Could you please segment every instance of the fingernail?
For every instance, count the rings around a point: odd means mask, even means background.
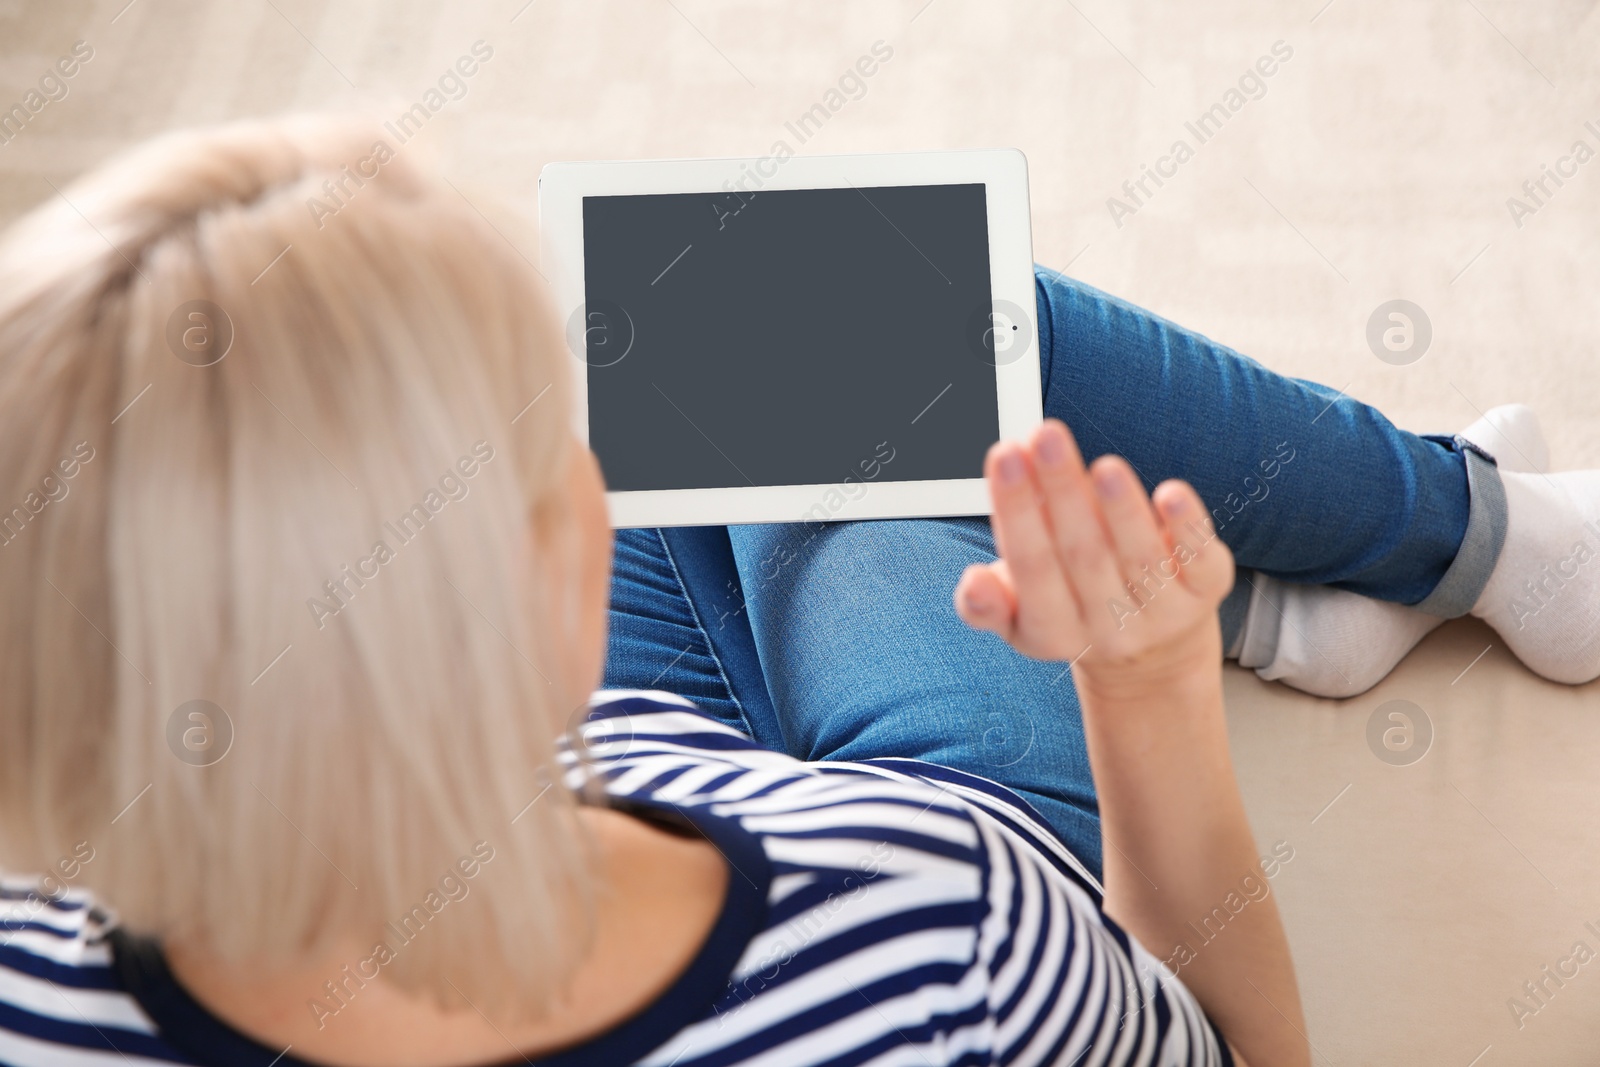
[[[975,614],[986,614],[992,606],[992,601],[982,593],[970,591],[965,594],[964,600],[969,611]]]
[[[1094,473],[1094,484],[1097,492],[1102,498],[1110,500],[1120,498],[1126,490],[1126,482],[1121,472],[1110,468],[1102,468]]]
[[[1172,518],[1180,518],[1190,511],[1190,501],[1186,495],[1175,495],[1164,498],[1162,505],[1162,512]]]
[[[1058,433],[1046,430],[1040,436],[1037,442],[1037,451],[1041,461],[1047,465],[1056,465],[1066,458],[1065,443]]]
[[[1001,455],[998,466],[1000,482],[1007,485],[1015,485],[1020,483],[1025,476],[1025,469],[1021,455],[1014,450],[1008,450]]]

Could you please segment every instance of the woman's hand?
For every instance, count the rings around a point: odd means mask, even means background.
[[[955,591],[956,610],[969,625],[998,634],[1019,651],[1034,658],[1072,661],[1079,675],[1109,682],[1164,674],[1166,668],[1183,668],[1203,657],[1215,665],[1222,658],[1215,609],[1231,587],[1234,571],[1231,553],[1216,536],[1203,504],[1191,485],[1174,479],[1157,486],[1152,505],[1130,465],[1120,457],[1102,456],[1087,471],[1075,442],[1063,423],[1052,419],[1039,426],[1025,443],[1001,442],[991,447],[984,465],[993,503],[992,523],[1000,560],[967,568]]]
[[[1156,487],[1153,505],[1126,461],[1104,456],[1086,470],[1075,443],[1062,423],[1050,419],[1022,443],[997,443],[986,459],[999,561],[967,568],[955,592],[957,611],[971,626],[994,632],[1029,657],[1071,661],[1101,816],[1104,857],[1104,911],[1164,960],[1185,959],[1180,976],[1238,1051],[1252,1063],[1299,1066],[1310,1062],[1296,980],[1274,897],[1266,896],[1232,921],[1226,938],[1200,941],[1188,920],[1211,912],[1248,875],[1264,877],[1231,767],[1222,699],[1221,636],[1215,610],[1232,585],[1233,563],[1192,486],[1173,480]]]

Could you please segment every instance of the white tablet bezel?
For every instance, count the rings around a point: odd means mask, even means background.
[[[583,197],[696,192],[760,192],[773,190],[983,183],[986,187],[991,293],[997,308],[1021,309],[1014,343],[996,367],[999,433],[1002,439],[1020,437],[1043,420],[1026,158],[1015,148],[940,152],[689,160],[551,163],[539,177],[539,206],[543,272],[552,285],[563,325],[580,322],[584,300]],[[894,482],[886,465],[879,480],[848,483],[607,492],[613,527],[666,526],[867,519],[990,514],[990,500],[982,478]],[[575,353],[576,431],[587,441],[587,375],[582,353]]]

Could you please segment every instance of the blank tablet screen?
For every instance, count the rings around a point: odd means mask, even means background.
[[[981,184],[584,197],[585,308],[572,333],[587,361],[589,437],[611,491],[838,483],[871,475],[895,481],[981,477],[982,456],[999,435],[985,193]]]

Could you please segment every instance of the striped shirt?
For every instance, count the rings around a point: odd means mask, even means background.
[[[902,759],[809,763],[769,751],[668,693],[600,693],[576,744],[563,747],[567,784],[637,816],[698,834],[718,848],[730,868],[725,904],[699,954],[661,997],[622,1025],[584,1045],[537,1059],[537,1067],[638,1064],[644,1067],[800,1067],[804,1065],[1171,1065],[1232,1064],[1226,1046],[1179,978],[1101,912],[1099,884],[1022,799],[992,781],[928,763]],[[0,892],[0,1063],[100,1067],[171,1063],[303,1065],[288,1053],[257,1044],[210,1015],[175,982],[155,946],[118,932],[110,916],[79,890],[47,900],[7,880]]]

